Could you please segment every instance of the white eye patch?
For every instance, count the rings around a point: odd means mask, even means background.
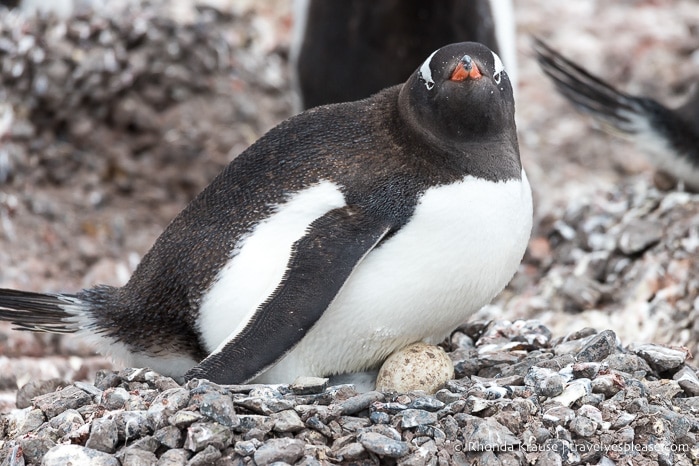
[[[427,89],[430,90],[434,87],[434,82],[432,77],[431,68],[431,61],[437,50],[435,50],[422,64],[419,69],[419,76],[424,82]]]
[[[493,56],[494,64],[494,68],[493,79],[494,77],[496,84],[500,84],[502,78],[501,74],[504,70],[504,66],[501,60],[497,54],[493,52],[491,52]]]

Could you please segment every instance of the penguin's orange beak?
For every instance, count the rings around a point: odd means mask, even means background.
[[[482,76],[479,69],[475,63],[469,55],[465,55],[461,59],[459,63],[450,76],[450,80],[459,82],[465,80],[469,78],[474,79],[478,79]]]

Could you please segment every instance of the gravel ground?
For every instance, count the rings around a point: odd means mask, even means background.
[[[699,461],[698,433],[699,383],[695,370],[685,364],[688,352],[651,344],[621,346],[614,331],[586,329],[552,340],[550,330],[535,321],[500,321],[487,324],[470,324],[455,332],[448,346],[457,376],[432,396],[422,392],[392,393],[373,391],[358,394],[351,385],[327,386],[327,379],[303,378],[290,385],[256,385],[220,386],[204,380],[192,380],[184,386],[146,369],[127,369],[120,372],[100,371],[93,384],[78,382],[72,385],[29,383],[18,392],[19,409],[0,418],[4,446],[0,453],[4,465],[21,456],[27,464],[58,466],[69,464],[126,465],[271,465],[292,464],[423,465],[580,464],[691,465]]]
[[[435,422],[405,428],[403,411],[414,401],[383,394],[377,403],[399,403],[406,407],[335,414],[359,417],[385,412],[373,425],[391,426],[395,431],[372,431],[397,442],[403,464],[420,464],[419,455],[463,457],[443,442],[465,442],[480,422],[501,422],[520,443],[514,459],[545,464],[604,463],[615,456],[548,458],[554,455],[521,447],[555,442],[623,444],[635,435],[638,446],[654,435],[658,445],[691,445],[697,428],[695,394],[679,381],[696,376],[690,354],[697,352],[699,289],[696,256],[699,245],[699,196],[658,190],[653,184],[652,167],[629,143],[597,131],[554,92],[531,55],[530,36],[537,35],[569,57],[628,92],[651,95],[668,104],[678,103],[699,68],[699,12],[694,1],[552,2],[541,0],[515,0],[518,28],[519,82],[517,106],[522,156],[535,192],[536,226],[525,261],[509,288],[474,320],[538,318],[559,340],[587,327],[612,331],[629,347],[615,346],[614,354],[640,364],[634,369],[601,363],[594,375],[569,375],[569,360],[554,371],[567,387],[591,384],[591,393],[606,397],[571,402],[561,421],[545,421],[551,396],[535,391],[538,359],[529,359],[529,346],[509,359],[521,379],[503,384],[516,387],[479,412],[470,407],[446,414],[441,406]],[[228,162],[265,131],[292,113],[287,64],[291,17],[285,1],[223,2],[224,9],[166,8],[157,4],[109,19],[82,14],[67,24],[47,19],[28,24],[13,14],[0,13],[0,221],[0,286],[41,291],[72,291],[99,283],[121,285],[170,219]],[[100,393],[83,384],[73,393],[84,402],[62,421],[88,425],[72,438],[71,429],[49,434],[51,442],[85,445],[97,412],[104,408],[105,377],[128,390],[133,382],[149,393],[124,412],[148,411],[162,390],[153,380],[135,380],[126,371],[110,377],[112,365],[75,339],[13,332],[3,323],[0,332],[0,411],[8,413],[15,404],[15,391],[31,380],[51,380],[47,392],[81,379],[104,390]],[[245,440],[250,458],[273,437],[298,438],[306,444],[297,460],[302,461],[315,436],[335,457],[343,447],[362,461],[375,461],[378,453],[366,445],[365,425],[346,427],[329,414],[316,425],[293,398],[288,408],[302,418],[303,429],[284,432],[265,427]],[[458,367],[482,362],[457,359],[457,381],[446,389],[456,398],[442,403],[467,402],[477,384],[498,379],[492,371]],[[259,389],[259,397],[294,398],[286,388],[220,388],[207,385],[198,394],[217,393],[231,398],[240,416],[270,415],[237,403],[237,398]],[[660,370],[639,347],[651,341],[683,355],[681,364]],[[200,454],[210,446],[187,448],[188,426],[196,422],[222,424],[212,417],[177,425],[181,455]],[[520,425],[511,425],[493,414],[530,402]],[[616,411],[644,415],[619,426],[600,404],[613,400]],[[36,428],[53,416],[39,405],[22,410]],[[219,454],[248,431],[223,423],[229,439],[213,446]],[[328,407],[351,395],[349,387],[322,392]],[[596,392],[595,381],[602,374],[612,380],[619,393]],[[137,440],[152,447],[155,432],[168,426],[147,425]],[[194,384],[183,407],[202,415]],[[557,357],[559,343],[547,336],[538,351]],[[642,461],[679,462],[643,451],[633,461]],[[640,393],[649,403],[640,411],[627,400]],[[11,424],[32,425],[7,418],[4,432],[22,438]],[[598,424],[591,435],[582,425],[579,416]],[[114,449],[122,450],[126,439],[121,432]],[[165,443],[159,442],[150,454],[160,454]],[[681,459],[698,461],[691,449]],[[480,341],[473,332],[465,332],[474,345]],[[459,428],[447,435],[453,420]]]

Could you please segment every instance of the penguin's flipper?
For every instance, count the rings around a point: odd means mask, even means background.
[[[259,307],[244,329],[222,345],[185,375],[186,379],[205,378],[218,383],[231,384],[247,382],[273,365],[294,348],[317,321],[335,298],[354,269],[366,256],[396,226],[389,219],[378,218],[358,209],[347,206],[329,212],[312,223],[304,236],[296,242],[283,279],[267,301]]]
[[[543,71],[553,82],[559,92],[565,97],[579,110],[592,116],[609,132],[625,135],[635,134],[646,129],[648,122],[647,99],[640,98],[621,92],[566,58],[539,39],[534,39],[534,49],[538,61]]]

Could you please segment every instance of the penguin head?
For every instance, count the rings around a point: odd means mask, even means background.
[[[492,138],[496,133],[505,131],[507,138],[515,134],[513,90],[509,78],[499,57],[483,44],[472,42],[464,42],[444,46],[431,54],[403,85],[398,98],[401,115],[416,130],[434,143],[449,146],[463,142],[475,141],[482,137]]]

